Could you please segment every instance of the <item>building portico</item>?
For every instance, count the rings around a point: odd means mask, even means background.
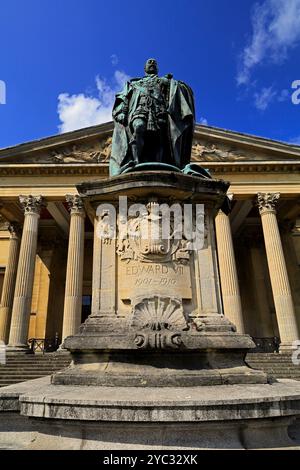
[[[111,147],[112,123],[90,128],[6,149],[0,150],[0,213],[2,218],[0,236],[0,279],[1,295],[0,318],[0,339],[8,344],[11,350],[28,351],[27,340],[32,338],[53,340],[56,336],[61,341],[64,337],[77,332],[81,323],[90,312],[92,289],[93,241],[93,214],[83,207],[75,186],[83,181],[95,181],[108,176],[108,163]],[[230,181],[231,185],[229,190],[232,200],[232,213],[228,216],[220,212],[216,219],[216,238],[224,315],[237,326],[238,331],[248,333],[253,336],[260,350],[276,350],[280,341],[280,351],[288,351],[299,337],[300,319],[300,180],[299,176],[300,158],[300,147],[280,143],[204,126],[196,126],[192,160],[208,169],[215,178]]]

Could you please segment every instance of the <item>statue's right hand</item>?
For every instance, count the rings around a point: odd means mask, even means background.
[[[117,122],[123,125],[126,125],[126,115],[124,113],[120,113],[116,118]]]

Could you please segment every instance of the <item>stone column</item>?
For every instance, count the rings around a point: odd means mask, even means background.
[[[8,228],[10,233],[9,250],[7,263],[4,276],[3,288],[2,292],[0,310],[0,341],[2,341],[6,344],[8,342],[12,311],[16,279],[20,244],[20,229],[17,223],[11,223]]]
[[[223,302],[224,315],[236,326],[238,333],[245,333],[244,325],[238,279],[233,244],[230,222],[229,217],[220,210],[215,220],[216,234],[220,276],[221,282],[221,287]]]
[[[20,251],[17,274],[13,305],[9,341],[9,349],[15,351],[28,351],[27,339],[30,317],[35,264],[36,257],[38,230],[38,225],[41,207],[44,205],[42,196],[35,197],[31,196],[20,196],[19,199],[24,211],[25,216]]]
[[[292,343],[299,338],[299,336],[290,286],[283,250],[276,214],[276,208],[280,195],[279,193],[258,193],[257,198],[257,203],[261,217],[270,276],[279,331],[281,340],[280,351],[282,352],[286,350],[292,349]]]
[[[85,213],[82,200],[79,195],[67,195],[66,198],[70,209],[71,217],[70,224],[69,241],[67,267],[65,294],[62,340],[63,340],[67,337],[78,333],[81,322],[82,298],[83,271],[84,253],[84,225]]]
[[[286,220],[286,221],[280,223],[280,230],[284,254],[292,293],[295,312],[298,329],[300,329],[300,275],[299,264],[297,259],[297,255],[293,241],[293,237],[294,223]]]

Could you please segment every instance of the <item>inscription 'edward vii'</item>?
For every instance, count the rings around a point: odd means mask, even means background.
[[[182,266],[177,266],[171,267],[164,265],[155,264],[151,264],[151,265],[130,266],[126,266],[126,275],[151,275],[170,274],[168,273],[173,272],[179,275],[183,275],[184,271]]]
[[[119,291],[122,299],[135,298],[144,295],[153,294],[172,295],[187,299],[192,299],[191,279],[190,268],[189,264],[181,264],[179,265],[174,262],[164,263],[152,263],[146,264],[139,261],[131,261],[127,264],[120,261],[119,268]]]

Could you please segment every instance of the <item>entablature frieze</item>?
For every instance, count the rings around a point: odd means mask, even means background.
[[[109,173],[109,168],[108,163],[84,163],[36,164],[7,164],[0,163],[0,175],[4,176],[47,175],[101,175],[105,178]],[[196,163],[202,164],[205,163],[205,167],[213,173],[220,173],[224,174],[233,173],[292,173],[300,171],[300,162],[289,162],[285,161],[281,162],[242,162],[209,162],[200,160]]]

